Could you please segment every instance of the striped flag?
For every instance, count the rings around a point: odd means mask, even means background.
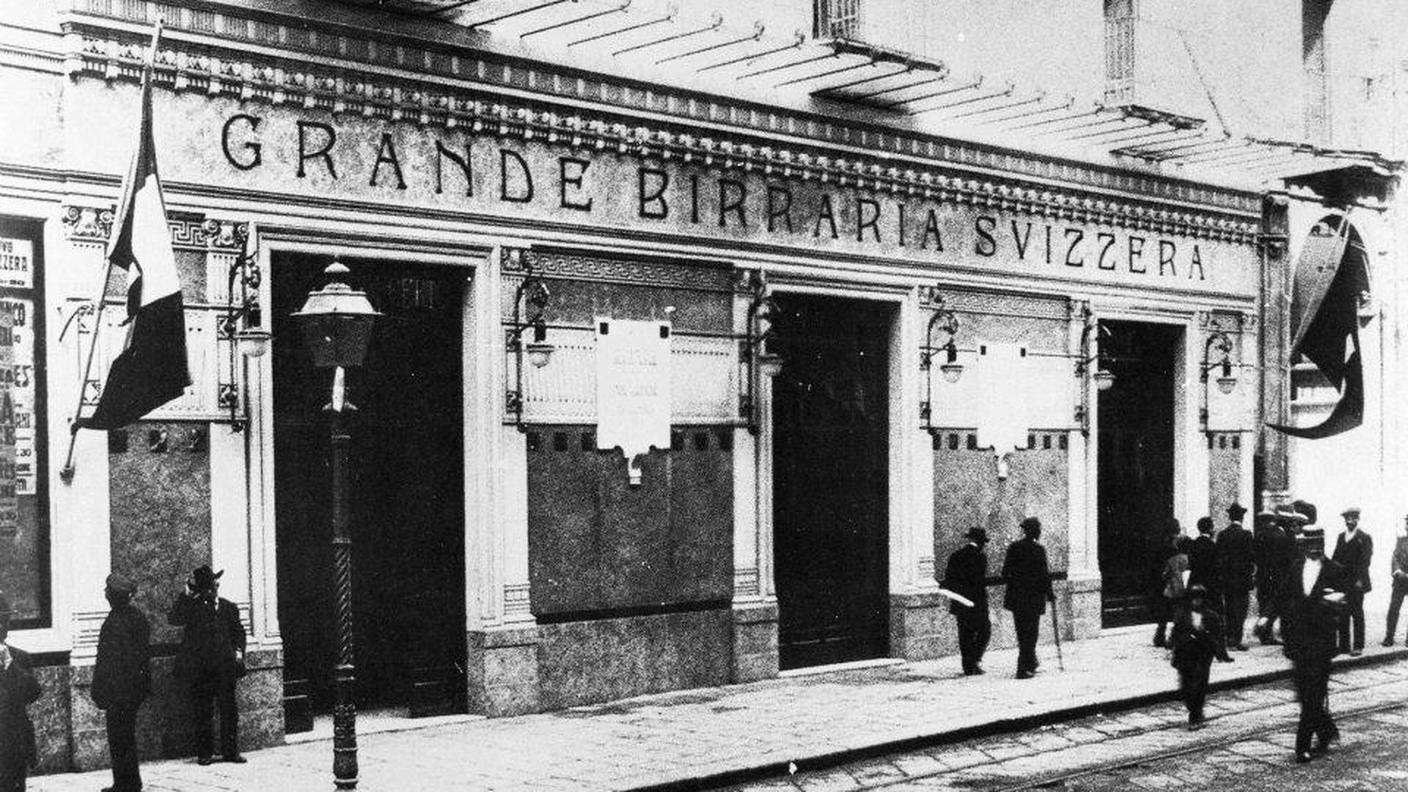
[[[111,429],[122,427],[181,395],[191,383],[187,359],[184,307],[159,179],[152,133],[151,83],[157,36],[154,36],[141,84],[141,119],[137,148],[125,180],[114,232],[107,251],[110,266],[125,270],[128,276],[127,317],[128,334],[124,348],[113,362],[93,414],[80,422],[84,428]]]

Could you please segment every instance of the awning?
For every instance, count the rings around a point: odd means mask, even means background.
[[[342,0],[346,5],[432,19],[486,33],[507,50],[531,44],[533,55],[566,65],[607,63],[618,74],[704,92],[755,100],[772,98],[792,106],[827,102],[864,109],[875,122],[957,139],[968,139],[1015,147],[1035,147],[1081,161],[1096,156],[1158,164],[1172,175],[1258,185],[1304,174],[1353,165],[1391,171],[1401,166],[1370,152],[1328,151],[1300,142],[1274,140],[1236,134],[1218,123],[1138,105],[1106,103],[952,68],[949,63],[848,39],[817,39],[800,32],[774,32],[748,16],[748,4],[701,0],[685,4],[651,0]]]

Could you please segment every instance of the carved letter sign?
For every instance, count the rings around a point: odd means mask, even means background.
[[[599,449],[621,448],[627,460],[631,485],[640,485],[642,472],[638,457],[647,453],[653,447],[664,449],[669,447],[671,421],[670,322],[620,320],[598,317],[595,322],[596,340],[598,423],[597,440]]]

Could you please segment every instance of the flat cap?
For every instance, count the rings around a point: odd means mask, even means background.
[[[1341,512],[1341,516],[1360,516],[1361,512],[1360,508],[1356,506],[1349,506]]]

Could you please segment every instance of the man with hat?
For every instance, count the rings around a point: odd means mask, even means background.
[[[1343,567],[1323,555],[1323,528],[1307,525],[1296,540],[1302,556],[1293,565],[1288,581],[1283,618],[1284,654],[1292,660],[1294,685],[1300,704],[1300,716],[1295,743],[1295,760],[1299,763],[1309,762],[1315,754],[1328,751],[1330,743],[1339,739],[1339,732],[1328,710],[1328,683],[1332,659],[1336,652],[1336,632],[1344,597],[1345,577]]]
[[[1230,648],[1245,652],[1247,648],[1243,643],[1244,627],[1249,608],[1250,593],[1255,583],[1255,556],[1253,535],[1242,526],[1241,521],[1247,510],[1235,501],[1226,510],[1230,522],[1218,535],[1216,545],[1219,581],[1221,585],[1225,614],[1226,643]]]
[[[989,539],[984,528],[974,526],[964,534],[969,541],[949,556],[941,587],[968,600],[972,604],[966,604],[956,599],[950,601],[950,611],[956,617],[962,669],[965,675],[977,675],[985,673],[980,664],[990,638],[991,629],[986,586],[987,560],[984,549]]]
[[[1345,590],[1345,611],[1342,616],[1339,634],[1340,649],[1355,657],[1361,654],[1365,643],[1365,621],[1363,603],[1365,594],[1371,590],[1369,569],[1373,548],[1372,538],[1359,528],[1360,508],[1351,506],[1342,511],[1346,529],[1338,536],[1332,558],[1337,563],[1343,566],[1348,577],[1348,584]]]
[[[150,629],[147,619],[131,602],[136,586],[123,575],[112,573],[106,579],[105,596],[111,607],[100,631],[91,695],[96,706],[105,712],[106,728],[114,783],[103,792],[139,792],[142,788],[136,744],[136,724],[138,709],[150,691],[149,652]]]
[[[30,669],[27,654],[6,644],[13,609],[8,598],[0,591],[0,792],[24,792],[28,768],[37,761],[37,753],[33,727],[27,709],[41,695],[41,688]]]
[[[238,717],[235,698],[236,680],[244,674],[244,654],[246,647],[246,636],[235,604],[218,596],[219,579],[224,572],[213,572],[207,564],[195,569],[167,616],[170,624],[184,627],[182,642],[176,658],[175,672],[189,687],[195,721],[197,760],[202,766],[213,762],[212,701],[218,706],[220,717],[221,751],[224,762],[245,763],[238,749]]]
[[[1004,561],[1002,577],[1006,585],[1003,607],[1012,612],[1019,648],[1016,677],[1020,679],[1032,678],[1039,665],[1035,648],[1039,635],[1040,619],[1048,603],[1054,606],[1055,600],[1048,567],[1046,551],[1039,541],[1042,525],[1037,517],[1027,517],[1019,523],[1025,537],[1009,545]]]

